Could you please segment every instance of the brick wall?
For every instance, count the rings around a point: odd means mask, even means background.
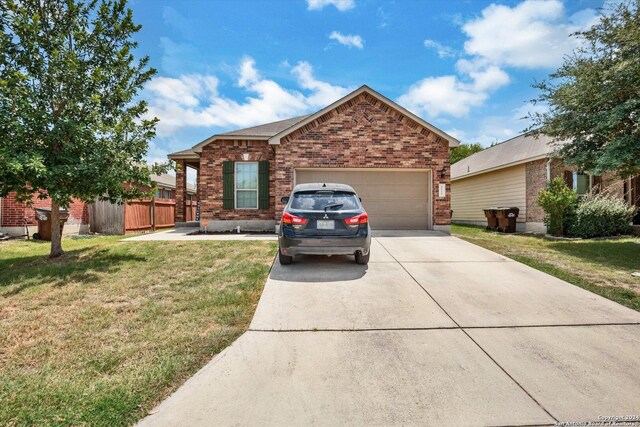
[[[51,207],[51,203],[50,199],[40,200],[35,194],[32,199],[33,205],[29,207],[22,203],[17,202],[14,198],[11,192],[8,197],[2,199],[2,222],[0,226],[7,227],[19,227],[24,225],[25,216],[29,225],[33,225],[37,224],[34,209],[36,207]],[[88,214],[88,206],[83,202],[76,199],[72,199],[72,203],[69,209],[70,213],[67,223],[72,224],[86,225],[89,223]]]
[[[287,196],[292,189],[294,169],[314,167],[375,168],[430,168],[433,172],[433,211],[434,223],[438,225],[450,225],[450,187],[449,146],[448,142],[368,94],[363,94],[341,105],[282,139],[280,145],[276,147],[276,190],[275,194],[276,216],[279,217],[284,207],[280,200],[281,196]],[[446,183],[446,198],[437,198],[439,183]],[[446,172],[444,178],[440,178],[439,172],[444,167]]]
[[[313,167],[374,168],[410,168],[431,169],[433,173],[433,218],[436,225],[450,225],[450,188],[449,143],[432,132],[373,97],[365,93],[339,106],[282,139],[280,145],[270,146],[267,141],[236,140],[232,141],[218,140],[202,148],[197,186],[201,205],[201,219],[214,220],[273,220],[280,217],[283,207],[280,198],[290,194],[293,184],[293,173],[296,168]],[[227,161],[256,161],[269,160],[270,178],[270,202],[269,209],[226,210],[222,208],[222,162]],[[438,198],[438,183],[446,183],[446,197]],[[177,172],[177,200],[181,197],[179,188],[183,175],[180,168]],[[440,178],[440,171],[445,168],[445,178]],[[176,209],[176,215],[179,222],[181,217]],[[248,160],[243,159],[246,153]]]
[[[526,181],[526,222],[543,222],[545,215],[544,211],[536,202],[540,190],[546,187],[547,177],[547,158],[526,163],[525,169]]]
[[[274,151],[267,141],[236,140],[238,141],[217,141],[204,147],[201,154],[198,178],[198,187],[200,202],[201,219],[214,220],[274,220],[275,216],[274,193],[275,195]],[[255,162],[269,160],[270,192],[270,200],[269,209],[249,209],[231,210],[223,209],[222,196],[223,187],[222,182],[222,162],[227,161],[234,161],[238,162],[245,161]],[[248,160],[244,160],[243,154],[248,154]]]

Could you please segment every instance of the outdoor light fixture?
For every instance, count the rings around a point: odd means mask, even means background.
[[[443,178],[445,177],[446,173],[446,169],[444,166],[440,171],[440,177]]]

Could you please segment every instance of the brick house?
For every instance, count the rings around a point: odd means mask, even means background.
[[[29,234],[32,235],[37,231],[37,223],[34,208],[39,207],[51,207],[51,199],[39,199],[37,195],[32,196],[32,206],[16,201],[14,197],[14,193],[10,193],[7,197],[0,198],[0,232],[12,236],[19,236],[24,234],[25,230],[25,224],[29,229]],[[73,198],[69,211],[69,217],[63,231],[64,234],[74,234],[85,233],[89,231],[89,223],[88,206],[83,202]]]
[[[460,142],[365,85],[314,114],[211,136],[192,148],[168,155],[179,164],[176,174],[177,189],[176,223],[185,222],[186,169],[197,169],[197,190],[200,200],[201,221],[207,220],[209,230],[230,230],[238,226],[246,230],[274,230],[284,207],[279,199],[289,195],[295,184],[309,182],[338,182],[352,185],[361,197],[374,229],[429,229],[446,231],[450,229],[450,185],[449,150]]]
[[[519,207],[520,211],[517,223],[517,230],[538,233],[545,233],[544,212],[536,202],[540,190],[546,187],[547,182],[557,177],[562,177],[570,188],[574,189],[578,194],[584,194],[592,190],[597,191],[604,189],[636,205],[640,205],[640,177],[622,180],[614,174],[595,176],[566,165],[554,154],[559,144],[546,135],[534,136],[523,134],[485,149],[462,160],[451,166],[452,184],[452,222],[486,225],[483,209],[488,207],[499,206]]]

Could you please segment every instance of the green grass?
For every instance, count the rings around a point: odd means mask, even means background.
[[[636,238],[572,240],[549,240],[539,236],[504,234],[487,231],[482,227],[461,225],[452,225],[452,232],[455,236],[493,251],[552,275],[633,309],[640,311],[640,278],[630,275],[635,271],[640,271],[640,240]]]
[[[118,242],[119,237],[99,237],[88,239],[63,239],[66,254],[60,259],[48,260],[49,244],[42,242],[13,241],[0,244],[0,425],[75,425],[108,426],[129,425],[135,422],[247,329],[263,287],[276,247],[275,242],[258,241],[250,242]]]

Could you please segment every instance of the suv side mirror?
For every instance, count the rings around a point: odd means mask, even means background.
[[[290,197],[286,196],[285,197],[281,197],[281,200],[280,198],[281,203],[286,204],[289,202]]]

